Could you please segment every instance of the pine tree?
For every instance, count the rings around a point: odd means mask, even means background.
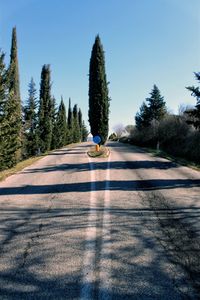
[[[106,142],[108,135],[109,110],[109,108],[108,84],[106,78],[105,65],[105,61],[103,47],[101,43],[99,35],[97,35],[92,50],[90,62],[89,75],[89,121],[92,135],[94,136],[99,135],[101,138],[101,143],[99,144],[103,144]]]
[[[148,98],[146,98],[147,103],[148,101],[149,107],[148,105],[151,120],[155,120],[158,121],[162,119],[166,114],[167,110],[166,109],[166,105],[164,101],[164,97],[162,97],[158,88],[155,84],[150,94],[152,96]]]
[[[140,108],[140,111],[136,113],[135,120],[136,127],[140,130],[143,128],[148,127],[150,124],[151,119],[150,114],[150,112],[148,106],[144,103],[146,102],[143,102]]]
[[[56,130],[56,148],[59,148],[64,146],[65,144],[66,146],[67,127],[66,112],[65,106],[63,100],[63,98],[61,98],[61,101],[58,110],[56,122],[55,126]]]
[[[78,117],[78,108],[76,103],[73,108],[73,142],[75,143],[80,142],[81,139],[80,134],[80,129]]]
[[[26,104],[24,108],[24,121],[25,149],[25,156],[29,157],[35,155],[37,151],[38,145],[37,146],[38,142],[36,131],[37,125],[37,114],[36,110],[37,106],[37,101],[35,83],[32,77],[31,80],[29,84],[28,95],[28,99]]]
[[[13,139],[13,146],[15,145],[15,154],[15,158],[13,158],[13,164],[14,164],[21,159],[22,155],[21,151],[22,141],[22,116],[21,101],[20,97],[19,76],[18,64],[17,45],[17,38],[16,27],[14,27],[12,33],[11,51],[10,56],[10,63],[8,71],[8,80],[9,92],[10,96],[9,97],[9,101],[14,102],[9,104],[10,109],[11,107],[15,108],[13,112],[14,114],[13,118],[15,119],[15,130],[13,130],[13,135],[9,138]],[[13,151],[14,149],[13,147],[12,147]]]
[[[38,117],[39,118],[38,122],[39,140],[39,145],[40,151],[44,152],[50,150],[51,146],[52,136],[52,106],[51,89],[50,70],[50,66],[45,64],[42,68],[41,76],[40,91],[40,101]]]
[[[192,92],[192,96],[193,96],[197,99],[197,103],[196,104],[195,109],[187,111],[186,113],[188,114],[189,118],[188,123],[193,125],[196,129],[200,131],[200,88],[198,87],[190,86],[192,87],[186,87],[188,90]],[[200,72],[196,73],[198,72],[194,73],[197,81],[200,82]]]
[[[167,112],[166,107],[164,100],[164,97],[162,97],[158,88],[155,84],[150,94],[152,96],[148,98],[146,98],[147,104],[143,102],[140,108],[140,111],[136,113],[135,119],[136,127],[140,130],[147,127],[151,125],[152,122],[156,122],[161,120],[162,119],[163,119]]]

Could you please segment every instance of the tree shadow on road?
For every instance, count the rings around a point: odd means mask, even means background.
[[[200,187],[200,179],[153,179],[151,180],[110,180],[108,189],[112,191],[152,191],[166,189],[175,189]],[[80,192],[91,192],[91,182],[80,182],[78,183],[66,183],[50,185],[28,185],[17,187],[10,187],[0,188],[0,195],[20,195],[43,194],[63,193]],[[105,181],[95,181],[95,191],[106,191],[105,185]]]
[[[90,207],[72,209],[63,207],[45,210],[41,204],[41,208],[33,209],[15,208],[2,210],[5,219],[1,223],[1,232],[5,237],[4,242],[0,242],[1,253],[0,260],[0,296],[4,299],[79,299],[82,286],[84,281],[83,274],[85,239],[85,231],[88,226],[87,216],[92,212]],[[165,259],[165,255],[162,249],[158,249],[158,243],[154,236],[163,237],[160,228],[153,225],[155,221],[154,209],[149,207],[126,209],[111,207],[109,210],[112,222],[104,226],[110,226],[110,235],[106,243],[112,247],[111,253],[104,256],[104,261],[113,283],[108,289],[100,288],[99,278],[94,282],[90,282],[94,299],[98,288],[108,297],[116,300],[127,299],[184,299],[181,291],[177,286],[187,286],[184,276],[178,274],[176,285],[174,283],[174,274],[167,269],[168,263]],[[104,211],[103,207],[97,208],[98,216],[94,224],[98,230],[102,231],[102,223],[101,218]],[[100,232],[94,242],[97,257],[101,249],[97,247],[97,240],[102,238]],[[80,253],[82,262],[80,266],[75,264],[71,269],[66,266],[73,266],[73,261],[80,260]],[[4,269],[3,265],[9,260],[10,266]],[[163,217],[167,213],[167,209],[162,209]],[[82,239],[77,238],[83,229]],[[112,264],[112,271],[110,267],[110,260]],[[154,234],[149,234],[152,230]],[[11,230],[13,234],[9,235]]]
[[[118,170],[126,170],[131,169],[129,170],[140,169],[155,169],[164,170],[172,168],[176,168],[178,167],[175,163],[166,161],[167,162],[163,161],[162,162],[158,161],[151,161],[146,160],[142,161],[116,161],[110,162],[109,167],[109,169]],[[76,164],[64,163],[66,164],[57,164],[51,165],[47,167],[37,168],[32,168],[24,170],[22,173],[26,174],[29,173],[41,173],[61,171],[68,171],[72,170],[78,172],[89,171],[90,169],[90,164],[88,163]],[[108,164],[105,160],[105,162],[101,162],[95,161],[97,162],[93,162],[93,169],[96,170],[107,170],[108,168]],[[69,152],[68,154],[76,155],[78,153],[76,152]]]

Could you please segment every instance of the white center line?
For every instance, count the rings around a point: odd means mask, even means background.
[[[109,300],[112,298],[111,293],[111,246],[110,225],[111,227],[110,220],[110,189],[109,191],[110,185],[110,159],[111,153],[110,155],[107,162],[107,166],[106,181],[105,188],[104,205],[103,218],[102,239],[101,251],[100,262],[100,268],[99,277],[100,281],[99,286],[99,300]]]
[[[88,158],[89,160],[91,179],[90,205],[89,217],[88,221],[88,225],[86,233],[86,247],[84,256],[83,277],[83,281],[82,283],[80,299],[83,300],[92,300],[93,298],[93,294],[95,283],[96,278],[95,277],[95,255],[96,237],[97,233],[96,232],[96,227],[97,213],[96,209],[95,184],[95,171],[93,167],[93,163],[91,162],[90,158]]]

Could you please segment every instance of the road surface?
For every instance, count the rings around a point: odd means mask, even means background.
[[[102,300],[145,299],[199,299],[200,277],[200,172],[177,165],[165,159],[154,157],[132,146],[119,143],[109,143],[110,153],[109,158],[89,158],[86,153],[91,144],[83,143],[71,149],[67,148],[56,151],[15,175],[0,183],[0,299],[77,299],[84,300],[97,299]]]

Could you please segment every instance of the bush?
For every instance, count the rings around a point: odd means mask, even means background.
[[[135,129],[130,137],[131,143],[139,146],[156,148],[158,140],[161,149],[170,154],[179,157],[192,161],[199,164],[200,162],[200,132],[196,130],[192,126],[187,124],[184,117],[180,116],[173,115],[169,115],[159,122],[153,123],[148,127],[141,130]]]

